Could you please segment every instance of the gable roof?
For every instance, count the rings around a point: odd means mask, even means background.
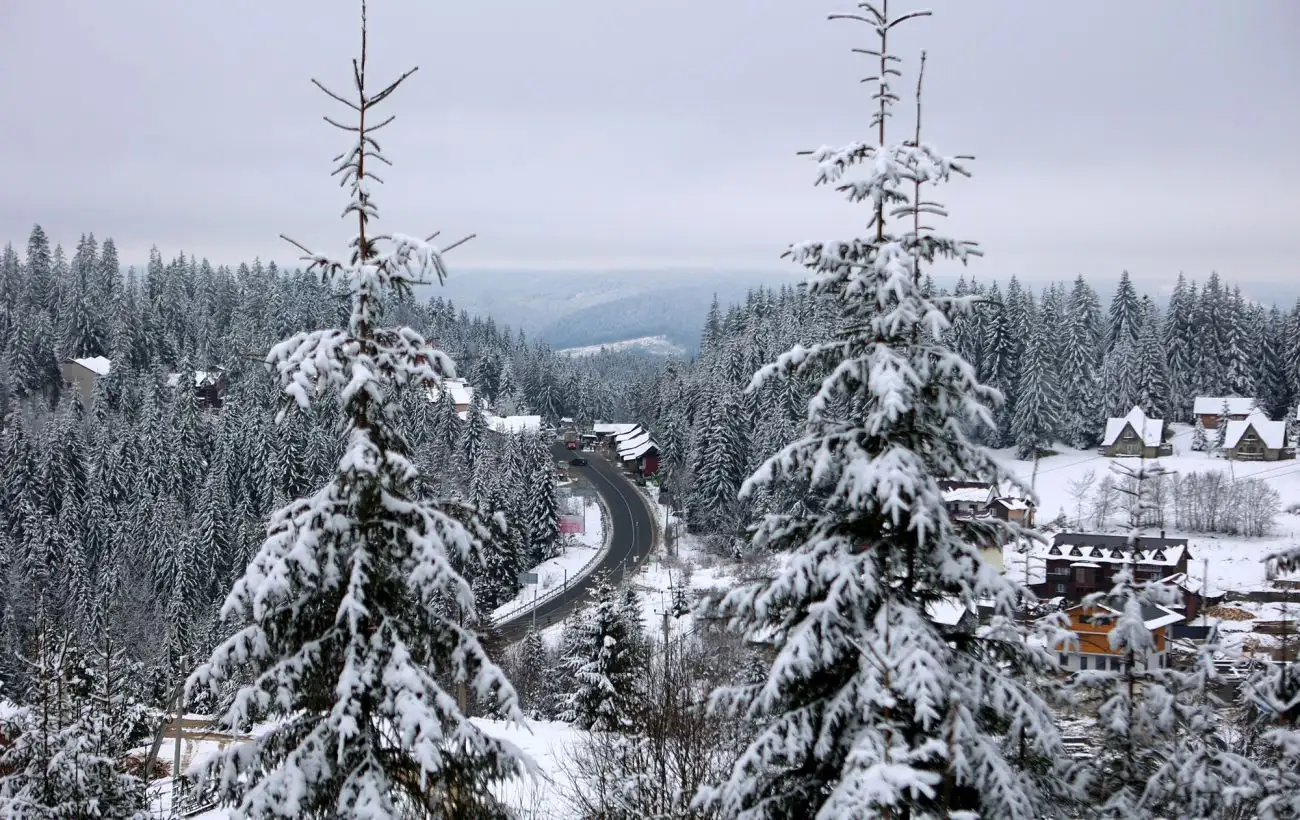
[[[204,371],[198,370],[193,372],[195,387],[200,388],[218,384],[223,374],[222,370],[210,371]],[[174,372],[167,375],[166,385],[173,388],[178,386],[183,374],[179,372]]]
[[[68,360],[94,373],[98,376],[107,376],[111,369],[111,362],[108,358],[101,356],[84,358],[77,358]]]
[[[632,460],[640,458],[653,449],[657,450],[657,446],[655,442],[648,438],[636,446],[619,449],[619,454],[622,460]]]
[[[1144,624],[1148,630],[1153,630],[1185,620],[1185,616],[1161,605],[1142,604],[1141,609]],[[1082,608],[1100,608],[1117,615],[1122,613],[1120,609],[1100,602],[1093,604],[1080,604],[1070,607],[1065,611],[1071,611]]]
[[[633,430],[639,426],[637,423],[614,423],[598,422],[593,425],[593,432],[598,434],[602,433],[618,435]]]
[[[1233,397],[1195,397],[1193,411],[1194,415],[1208,415],[1217,416],[1222,412],[1224,403],[1228,403],[1228,415],[1249,415],[1255,408],[1258,402],[1255,398],[1231,396]]]
[[[614,435],[615,442],[621,447],[627,443],[644,435],[649,434],[638,424],[625,431]]]
[[[1037,560],[1068,560],[1073,558],[1101,564],[1116,564],[1129,562],[1128,536],[1087,533],[1057,533],[1050,543],[1031,542],[1028,550],[1031,557]],[[1138,539],[1136,554],[1131,556],[1138,565],[1177,567],[1186,555],[1188,542],[1186,538],[1143,537]]]
[[[474,390],[463,378],[448,378],[442,380],[440,385],[428,388],[428,396],[430,401],[436,403],[441,400],[441,387],[446,389],[450,392],[454,405],[470,405],[472,401]]]
[[[1282,421],[1272,421],[1259,411],[1254,411],[1245,420],[1229,420],[1226,425],[1224,441],[1224,447],[1228,449],[1235,448],[1248,430],[1253,428],[1265,447],[1272,449],[1279,449],[1285,446],[1286,432],[1286,423]]]
[[[995,497],[995,489],[992,484],[986,482],[972,481],[961,481],[944,479],[937,482],[945,503],[988,503]]]
[[[1109,447],[1116,442],[1126,427],[1131,426],[1146,446],[1157,447],[1162,444],[1165,424],[1163,419],[1149,419],[1141,408],[1135,405],[1124,418],[1108,418],[1102,443],[1102,447]]]

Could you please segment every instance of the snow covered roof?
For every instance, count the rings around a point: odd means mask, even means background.
[[[1225,401],[1228,405],[1228,414],[1244,416],[1249,414],[1255,409],[1257,402],[1256,398],[1240,397],[1196,397],[1194,401],[1193,415],[1209,415],[1216,416],[1221,414]]]
[[[631,460],[639,458],[647,453],[650,449],[657,449],[657,445],[654,441],[647,438],[645,441],[634,447],[619,450],[620,457],[624,460]]]
[[[635,434],[624,439],[618,440],[618,451],[621,453],[626,450],[634,449],[649,440],[650,436],[649,431],[639,430]]]
[[[1029,554],[1031,559],[1039,561],[1076,559],[1103,564],[1123,563],[1129,561],[1128,536],[1085,533],[1057,533],[1049,544],[1036,541],[1029,542]],[[1138,540],[1136,555],[1132,556],[1138,564],[1174,567],[1178,566],[1187,552],[1187,538],[1142,537]]]
[[[1012,497],[999,497],[993,502],[1001,505],[1008,510],[1027,510],[1030,504],[1024,499]]]
[[[217,383],[221,375],[221,371],[194,371],[194,379],[196,388],[208,386]],[[182,373],[172,373],[167,376],[166,385],[173,388],[179,385]]]
[[[72,359],[69,360],[91,371],[99,376],[106,376],[110,373],[111,367],[111,362],[108,358],[101,356]]]
[[[614,434],[614,438],[620,447],[627,443],[644,435],[649,435],[639,424],[623,432]]]
[[[1141,437],[1144,445],[1154,447],[1162,444],[1165,422],[1161,419],[1149,419],[1140,407],[1134,406],[1125,417],[1108,419],[1102,443],[1102,447],[1108,447],[1114,444],[1125,428],[1131,425],[1136,433]]]
[[[500,433],[506,434],[522,432],[534,432],[541,429],[541,415],[527,415],[507,416],[503,417],[487,414],[486,418],[490,429]]]
[[[457,405],[468,405],[472,403],[473,389],[463,378],[443,379],[441,385],[450,391],[453,401]],[[437,402],[441,400],[441,392],[437,386],[429,389],[429,398],[431,402]]]
[[[612,423],[598,422],[593,425],[593,432],[618,435],[636,429],[640,425],[633,423]]]
[[[1149,604],[1143,604],[1141,608],[1145,626],[1149,630],[1153,630],[1185,620],[1185,616],[1164,606]],[[1094,605],[1088,605],[1082,604],[1070,609],[1076,609],[1083,606],[1094,606],[1119,615],[1121,610],[1099,603]]]
[[[926,604],[926,613],[934,623],[945,626],[956,626],[969,610],[959,598],[944,598]]]
[[[1249,428],[1253,428],[1265,447],[1271,449],[1279,449],[1285,446],[1286,430],[1286,423],[1282,421],[1272,421],[1259,411],[1254,411],[1245,420],[1229,420],[1226,425],[1224,447],[1230,449],[1236,447]]]

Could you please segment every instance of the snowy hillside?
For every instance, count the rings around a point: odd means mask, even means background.
[[[663,335],[655,335],[579,347],[566,348],[557,352],[566,355],[579,357],[599,354],[603,350],[612,352],[623,351],[633,351],[662,356],[678,356],[686,354],[686,350]]]
[[[1188,537],[1193,573],[1198,579],[1207,569],[1210,590],[1245,592],[1262,589],[1265,585],[1263,558],[1293,544],[1300,529],[1300,517],[1286,511],[1300,506],[1300,461],[1254,462],[1229,461],[1191,449],[1192,429],[1184,425],[1175,425],[1174,455],[1158,460],[1163,468],[1183,477],[1191,473],[1221,472],[1229,481],[1258,478],[1278,492],[1281,508],[1270,534],[1258,538],[1179,530],[1176,514],[1167,513],[1165,530],[1170,537]],[[1112,462],[1134,463],[1132,459],[1111,459],[1092,451],[1083,451],[1056,445],[1057,454],[1039,459],[1036,472],[1032,462],[1014,459],[1014,449],[998,451],[1005,466],[1028,487],[1032,486],[1039,500],[1037,524],[1044,527],[1062,515],[1073,529],[1082,515],[1082,530],[1097,531],[1096,504],[1098,486],[1111,472]],[[1106,529],[1119,532],[1123,525],[1118,509]],[[1008,556],[1006,564],[1010,572],[1018,559]]]

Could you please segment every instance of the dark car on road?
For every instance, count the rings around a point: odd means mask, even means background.
[[[570,460],[570,465],[578,467],[583,467],[588,466],[588,459],[579,457]]]

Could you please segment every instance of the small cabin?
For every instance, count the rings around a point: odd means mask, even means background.
[[[1295,449],[1288,440],[1287,424],[1283,421],[1273,421],[1256,411],[1244,419],[1228,421],[1224,432],[1223,451],[1224,457],[1232,460],[1273,461],[1295,458]]]
[[[1125,417],[1108,419],[1100,450],[1101,454],[1108,457],[1132,457],[1153,459],[1172,455],[1172,444],[1167,441],[1171,434],[1164,420],[1148,418],[1140,407],[1134,406]]]
[[[1227,397],[1195,397],[1193,407],[1193,414],[1205,430],[1213,430],[1218,428],[1221,416],[1225,415],[1229,421],[1242,421],[1257,410],[1258,401],[1254,398],[1231,396]]]

